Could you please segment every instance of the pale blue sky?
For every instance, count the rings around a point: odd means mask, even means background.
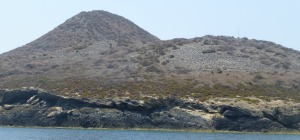
[[[58,0],[0,0],[0,34],[1,42],[0,53],[8,51],[26,44],[36,39],[54,28],[66,20],[82,11],[103,10],[111,12],[125,17],[156,36],[163,40],[181,37],[186,38],[200,37],[206,35],[222,35],[240,37],[247,37],[253,39],[266,40],[274,42],[300,51],[300,45],[298,42],[300,39],[300,0],[147,0]]]

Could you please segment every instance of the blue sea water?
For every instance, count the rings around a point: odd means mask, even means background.
[[[45,128],[16,128],[0,127],[0,140],[300,140],[300,135],[284,134],[256,134],[226,133],[220,133],[198,132],[180,132],[160,131],[122,130],[101,130],[79,129],[67,129]]]

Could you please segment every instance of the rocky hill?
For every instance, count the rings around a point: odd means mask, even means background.
[[[272,42],[243,38],[237,38],[222,36],[205,36],[188,39],[180,38],[169,40],[161,40],[124,18],[104,11],[93,11],[89,12],[81,12],[38,39],[14,50],[0,55],[0,90],[0,113],[0,125],[45,126],[124,128],[156,128],[179,129],[227,130],[240,131],[296,131],[300,129],[300,104],[300,52],[282,46]]]
[[[0,88],[9,88],[36,87],[45,89],[58,95],[77,98],[127,98],[140,99],[161,98],[173,96],[183,99],[192,98],[196,100],[204,100],[214,97],[244,97],[253,96],[265,99],[269,98],[291,100],[300,100],[300,52],[282,46],[272,42],[243,38],[237,38],[222,36],[207,36],[188,39],[181,38],[163,41],[152,35],[125,18],[103,11],[92,11],[90,12],[82,12],[71,18],[48,33],[34,41],[9,52],[0,55]]]
[[[150,43],[159,42],[159,39],[145,31],[128,20],[122,17],[103,11],[93,11],[91,12],[82,12],[75,16],[69,19],[64,23],[43,36],[32,42],[0,56],[1,66],[1,78],[7,79],[5,78],[16,79],[25,78],[25,79],[34,77],[38,75],[42,77],[55,77],[54,80],[67,77],[87,76],[94,77],[105,74],[105,71],[113,71],[107,73],[116,73],[120,71],[111,69],[113,67],[118,63],[125,63],[122,65],[132,64],[129,62],[123,62],[122,57],[140,48],[143,44]],[[102,70],[102,63],[105,70]]]

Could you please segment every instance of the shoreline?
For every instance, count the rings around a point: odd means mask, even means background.
[[[71,129],[116,130],[166,131],[181,132],[207,132],[230,133],[264,133],[287,134],[300,134],[299,118],[300,112],[295,110],[300,110],[300,104],[285,103],[281,101],[276,101],[258,104],[249,104],[242,101],[238,101],[233,104],[229,101],[223,100],[213,100],[209,102],[194,102],[172,98],[153,99],[146,102],[140,102],[128,99],[112,100],[84,100],[67,98],[36,90],[13,90],[11,91],[3,91],[0,95],[0,122],[0,126],[9,127],[38,128],[54,128]],[[264,108],[258,108],[259,105]]]
[[[235,134],[266,134],[285,135],[300,135],[300,131],[298,132],[257,132],[235,131],[217,130],[205,130],[187,129],[156,129],[138,128],[92,128],[74,127],[50,127],[32,126],[10,126],[0,125],[0,128],[19,128],[38,129],[60,129],[79,130],[97,130],[102,131],[100,130],[106,131],[104,130],[121,131],[152,131],[171,132],[177,132],[196,133],[218,133]]]

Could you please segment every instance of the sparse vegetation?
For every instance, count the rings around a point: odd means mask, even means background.
[[[263,79],[264,77],[262,75],[258,74],[256,74],[253,79],[253,81],[257,82],[258,81]]]
[[[286,70],[290,69],[290,67],[291,63],[286,61],[285,62],[281,62],[275,65],[276,68],[282,68]]]
[[[110,98],[129,97],[135,99],[144,99],[154,97],[162,97],[175,96],[179,98],[186,98],[190,97],[203,100],[215,97],[232,97],[241,96],[243,100],[254,104],[258,101],[246,97],[253,96],[263,99],[275,98],[300,100],[299,93],[299,68],[300,53],[271,42],[251,39],[209,35],[190,39],[180,38],[166,41],[162,41],[132,23],[124,18],[104,12],[96,13],[91,17],[87,17],[87,24],[92,26],[84,27],[77,23],[77,18],[72,18],[52,31],[35,41],[30,43],[24,47],[0,56],[0,74],[0,88],[19,88],[25,86],[36,86],[64,96],[75,96],[74,92],[79,94],[78,98]],[[277,73],[268,74],[275,71]]]
[[[163,71],[159,70],[159,68],[153,65],[152,65],[146,68],[146,72],[151,72],[160,73]]]
[[[81,50],[86,48],[88,46],[78,46],[74,47],[74,50]]]
[[[176,68],[176,73],[179,74],[187,74],[192,71],[184,67],[177,67],[176,65],[175,70]]]
[[[211,53],[215,53],[217,51],[214,49],[206,49],[208,50],[203,50],[202,53],[205,54]]]
[[[109,69],[117,69],[118,67],[119,66],[115,63],[109,63],[105,66]]]
[[[268,48],[264,51],[271,53],[274,53],[275,52],[274,49],[270,48]]]
[[[166,61],[164,61],[160,64],[164,65],[167,65],[169,62],[167,59]]]
[[[228,51],[234,51],[237,49],[235,47],[231,46],[219,46],[217,49],[217,51],[227,52]]]
[[[216,71],[216,73],[221,74],[223,72],[221,68],[217,68]]]
[[[288,88],[283,86],[279,86],[276,84],[273,85],[269,84],[250,85],[240,84],[232,87],[219,84],[215,84],[212,86],[204,85],[200,86],[198,82],[190,79],[183,80],[179,81],[173,80],[145,81],[110,81],[112,80],[104,81],[97,81],[85,79],[66,79],[63,81],[52,81],[49,79],[41,76],[35,84],[39,85],[40,88],[49,89],[54,92],[66,96],[65,94],[68,93],[70,97],[72,95],[69,93],[80,93],[81,97],[94,98],[124,97],[129,97],[133,99],[146,99],[149,97],[166,97],[175,96],[179,98],[183,98],[192,97],[196,99],[202,100],[206,100],[213,97],[223,97],[234,98],[238,96],[244,97],[241,99],[253,103],[257,103],[257,99],[253,99],[245,98],[251,96],[266,100],[273,99],[280,99],[287,100],[292,99],[296,101],[300,101],[300,95],[297,93],[300,89],[300,83],[294,83],[299,85],[297,86]],[[43,84],[43,83],[47,82],[47,84]],[[38,83],[42,81],[42,83]]]
[[[283,52],[276,52],[274,55],[276,56],[287,57],[287,55]]]

